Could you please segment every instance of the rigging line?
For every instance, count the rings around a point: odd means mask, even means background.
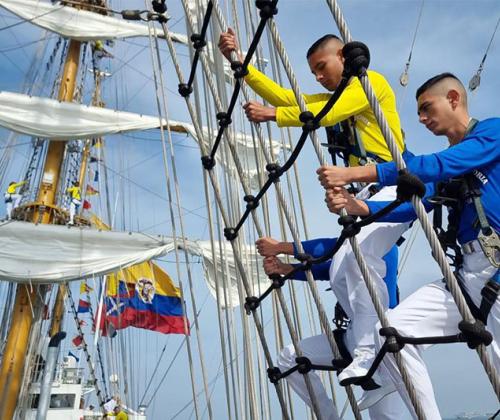
[[[150,406],[158,391],[161,386],[165,380],[170,370],[177,358],[184,344],[188,340],[185,335],[178,348],[175,353],[170,363],[152,395],[149,402],[145,405]],[[192,324],[194,327],[197,323],[197,319],[203,309],[205,305],[208,300],[209,293],[208,291],[198,311],[197,316],[193,318]],[[144,400],[146,394],[146,390],[141,399],[140,406]],[[156,372],[155,370],[151,378],[152,382],[152,380]]]
[[[29,19],[20,18],[21,20],[13,24],[0,28],[0,32],[6,30],[10,29],[14,27],[19,26],[25,23],[34,21],[35,20],[39,18],[55,12],[61,10],[61,9],[66,6],[62,6],[58,7],[53,9],[55,10],[49,10],[49,11],[39,15],[33,17]]]
[[[495,28],[491,37],[488,45],[484,55],[478,69],[476,73],[471,79],[469,82],[469,89],[470,91],[474,91],[480,84],[480,77],[483,70],[483,67],[489,51],[500,23],[500,16],[496,24]]]
[[[115,175],[121,178],[121,179],[133,184],[143,190],[159,198],[164,201],[168,202],[168,199],[159,194],[152,190],[136,182],[122,174],[118,171],[116,171],[110,167],[101,163],[103,167],[104,167]],[[207,219],[206,218],[202,216],[195,213],[193,212],[199,209],[197,209],[196,209],[192,211],[184,207],[181,208],[186,212],[186,213],[191,214],[200,218],[205,219]],[[205,206],[201,207],[200,208],[200,209],[204,207],[206,207]],[[113,178],[112,176],[111,179]]]
[[[227,369],[229,367],[234,364],[235,361],[245,354],[245,350],[241,350],[226,364],[222,364],[222,358],[219,364],[219,368],[215,376],[209,383],[210,385],[214,384]],[[193,400],[190,400],[182,409],[174,414],[170,419],[171,420],[175,419],[179,415],[184,411],[191,405],[193,404]],[[273,321],[272,315],[268,320],[263,323],[263,326],[266,327]],[[257,341],[257,337],[253,337],[252,341],[255,342]],[[197,394],[198,396],[204,391],[200,390]]]
[[[179,225],[184,246],[184,258],[186,265],[191,302],[195,318],[197,318],[196,302],[193,290],[194,289],[189,254],[187,250],[184,225],[181,209],[181,197],[177,173],[171,130],[167,127],[167,137],[170,151],[170,161],[172,169],[175,196],[177,203],[177,211],[179,218]],[[158,110],[161,116],[162,108],[167,121],[169,117],[168,103],[166,99],[164,79],[161,56],[160,55],[158,38],[155,36],[153,42],[152,35],[151,24],[148,24],[149,28],[149,39],[151,47],[151,54],[155,84]],[[165,138],[163,126],[161,127],[162,151],[164,167],[167,184],[167,192],[169,196],[169,209],[171,214],[172,232],[174,236],[175,252],[176,260],[179,261],[177,245],[175,217],[174,216],[173,198],[171,188],[172,179],[170,178],[167,156],[167,144]],[[196,343],[198,348],[201,371],[205,394],[206,401],[208,406],[209,418],[213,418],[211,401],[209,396],[206,378],[206,369],[203,354],[202,341],[198,324],[197,322],[194,327],[196,336]],[[181,281],[180,270],[180,265],[178,261],[176,267],[179,277],[179,286],[182,294],[183,285]],[[187,337],[187,344],[188,354],[190,351],[190,341]],[[187,314],[186,304],[184,305],[185,317]],[[154,35],[156,35],[156,27],[153,26]],[[153,51],[156,53],[156,64],[155,61],[155,55]]]
[[[228,215],[222,201],[222,195],[218,181],[214,173],[211,171],[207,174],[210,179],[216,199],[218,209],[225,225],[229,227],[229,220]],[[249,297],[251,294],[249,282],[240,257],[239,251],[234,241],[231,241],[231,245],[234,254],[237,267],[240,274],[241,282],[245,288],[246,293]],[[256,324],[263,349],[270,367],[274,366],[273,361],[261,323],[260,317],[257,313],[253,312],[254,321]],[[162,24],[172,59],[179,81],[183,84],[184,78],[181,69],[176,57],[176,51],[166,25]],[[203,138],[202,130],[196,113],[192,103],[189,98],[185,98],[187,107],[197,134],[201,138]],[[288,419],[288,416],[282,388],[279,384],[274,384],[278,399],[283,412],[284,417]],[[190,23],[190,14],[186,2],[183,1],[183,6],[186,12],[187,19]],[[202,155],[206,155],[207,151],[202,141],[200,144],[200,150]],[[204,55],[201,55],[203,64],[203,59]],[[193,26],[191,21],[190,26]]]
[[[408,58],[406,63],[405,68],[399,79],[400,81],[401,86],[406,87],[408,83],[408,74],[411,61],[412,57],[412,55],[420,24],[423,10],[424,6],[425,0],[422,0],[416,25],[412,41]]]
[[[288,310],[283,303],[283,297],[279,290],[278,290],[277,294],[279,298],[285,318],[292,337],[296,337]],[[245,276],[245,270],[240,259],[235,242],[231,241],[236,260],[242,276]],[[227,28],[222,13],[218,7],[217,2],[214,2],[216,12],[220,23],[223,28]],[[285,404],[282,398],[281,388],[276,388],[284,416],[287,415]],[[301,246],[298,236],[296,227],[290,215],[289,223],[292,227],[293,225],[294,237],[299,247]],[[207,80],[210,84],[211,78],[208,64],[203,59],[204,56],[202,54],[202,63],[207,76]],[[289,210],[280,185],[275,184],[277,190],[281,197],[284,208]],[[211,170],[209,173],[211,177],[212,183],[217,194],[219,194],[217,185],[213,177],[214,175]],[[267,347],[265,347],[266,357],[270,366],[274,365],[273,364]],[[330,331],[326,314],[324,314],[323,318],[325,322],[325,330],[327,333],[332,331]],[[238,169],[241,166],[237,154],[233,154],[233,159]],[[263,346],[267,346],[261,327],[257,327],[259,334],[262,334],[262,342]],[[243,284],[247,290],[247,294],[251,293],[246,279]],[[189,11],[185,8],[191,28],[193,26],[191,20]],[[309,276],[310,283],[310,287],[314,289],[315,285],[311,276]],[[210,85],[214,98],[218,97],[216,90]],[[256,323],[260,323],[255,311],[252,311]],[[257,227],[259,223],[254,213],[255,212],[251,212]],[[226,226],[228,226],[228,220],[227,215],[222,215]],[[318,297],[316,301],[318,307],[321,305]],[[332,346],[335,346],[333,336],[331,337]],[[268,24],[273,25],[274,21],[270,20]],[[233,151],[231,147],[232,143],[228,142],[231,151]],[[242,184],[245,188],[246,183],[242,180]],[[318,411],[317,404],[314,404],[316,411]],[[221,212],[223,209],[222,204],[218,202],[220,204]],[[294,338],[294,344],[297,344],[297,340]],[[311,397],[314,401],[314,396],[312,393]],[[301,353],[297,346],[297,352]],[[306,376],[306,383],[309,382]],[[259,130],[258,125],[255,129]],[[354,396],[351,397],[354,401]],[[259,140],[262,136],[260,134]],[[288,210],[287,214],[290,214]],[[308,386],[310,390],[310,384]],[[264,150],[266,150],[263,145]]]

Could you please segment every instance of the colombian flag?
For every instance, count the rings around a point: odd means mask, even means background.
[[[189,324],[183,313],[180,291],[173,283],[168,274],[152,262],[145,262],[120,271],[109,276],[105,304],[106,312],[105,321],[116,329],[121,329],[132,326],[168,334],[172,333],[181,334],[189,333]]]

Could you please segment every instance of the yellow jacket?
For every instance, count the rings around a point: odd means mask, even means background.
[[[20,181],[22,182],[15,183],[9,186],[8,185],[7,192],[9,194],[13,194],[15,193],[17,188],[27,183],[27,181]]]
[[[386,161],[392,161],[392,157],[358,78],[352,78],[337,102],[321,121],[321,126],[332,126],[353,116],[360,141],[363,143],[366,152],[374,154]],[[252,66],[248,65],[249,72],[245,79],[246,83],[260,96],[269,102],[272,106],[276,107],[276,121],[278,126],[300,126],[304,124],[298,119],[301,112],[297,104],[293,91],[282,87]],[[368,76],[380,105],[401,152],[405,147],[399,116],[397,112],[395,95],[389,84],[381,74],[373,71],[368,71]],[[332,93],[320,93],[316,94],[303,94],[308,110],[315,115],[322,109],[330,97]],[[358,164],[356,158],[349,160],[353,166]]]
[[[74,186],[73,187],[69,187],[67,190],[67,192],[71,195],[72,199],[81,200],[81,192],[80,187]]]

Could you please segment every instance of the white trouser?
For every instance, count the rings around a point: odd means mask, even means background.
[[[352,349],[373,351],[373,329],[378,321],[377,314],[350,244],[347,240],[334,257],[330,270],[330,281],[332,289],[345,312],[351,320],[349,327]],[[356,238],[359,244],[361,251],[370,271],[371,278],[377,290],[379,299],[384,308],[387,309],[389,304],[389,298],[384,279],[386,272],[386,266],[383,258],[391,249],[401,236],[409,228],[409,223],[382,223],[373,223],[363,228]],[[385,187],[370,199],[374,201],[390,201],[396,198],[395,187]]]
[[[351,320],[345,339],[348,350],[353,354],[354,349],[366,348],[374,352],[373,329],[378,320],[375,310],[352,250],[347,240],[335,256],[330,269],[330,284],[339,302]],[[356,237],[369,268],[383,306],[387,309],[389,301],[386,285],[383,279],[386,273],[386,266],[383,258],[407,229],[409,224],[383,223],[374,223],[363,228]],[[300,347],[304,356],[309,358],[315,364],[331,365],[333,355],[325,335],[319,335],[300,341]],[[392,393],[369,409],[370,416],[375,419],[400,419],[403,405],[397,393]],[[332,401],[328,396],[317,374],[312,371],[309,375],[323,418],[329,420],[338,418]],[[311,407],[311,401],[302,374],[296,372],[285,378],[297,394]],[[282,371],[287,370],[296,365],[295,359],[296,355],[293,346],[287,346],[279,355],[278,366]],[[370,199],[377,201],[393,201],[396,197],[395,187],[386,187]]]
[[[76,213],[77,209],[81,203],[80,201],[76,199],[72,199],[70,203],[70,209],[69,207],[70,213],[70,223],[73,224],[74,222],[74,217]]]
[[[11,218],[12,210],[19,206],[20,200],[22,199],[22,195],[18,194],[10,194],[6,193],[5,196],[6,200],[9,195],[10,198],[8,202],[6,202],[6,208],[7,218],[9,219]]]
[[[389,325],[396,328],[402,336],[418,337],[451,335],[459,333],[458,324],[462,319],[450,292],[446,290],[444,282],[440,280],[422,287],[406,299],[397,307],[387,313]],[[417,346],[405,345],[401,353],[406,368],[424,412],[426,420],[441,419],[430,378],[421,353],[432,345],[423,345]],[[460,276],[463,280],[463,285],[475,304],[479,306],[481,299],[480,292],[486,281],[494,275],[496,270],[480,251],[464,256],[464,266],[460,271]],[[492,333],[494,341],[488,347],[498,374],[500,371],[500,296],[496,302],[493,306],[487,320],[487,329]],[[388,375],[395,384],[406,404],[416,419],[413,408],[392,355],[386,355],[380,368],[382,376]],[[377,325],[375,332],[376,351],[380,348],[384,341],[379,335]]]
[[[310,359],[313,364],[317,364],[330,365],[334,357],[327,339],[326,335],[320,335],[303,339],[299,344],[302,355]],[[369,412],[370,418],[378,420],[394,420],[401,419],[401,413],[404,409],[403,403],[398,393],[393,392],[369,408]],[[308,374],[310,379],[315,396],[318,403],[321,414],[323,420],[337,420],[339,417],[332,401],[323,386],[320,377],[314,370]],[[312,403],[302,374],[295,372],[285,378],[292,388],[307,405],[312,407]],[[283,349],[278,358],[277,365],[283,373],[296,365],[295,360],[296,356],[293,345],[289,345]],[[346,342],[349,342],[348,337],[346,337]]]

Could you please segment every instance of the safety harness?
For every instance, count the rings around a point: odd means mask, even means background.
[[[470,253],[481,250],[485,256],[493,266],[499,269],[500,265],[497,255],[500,255],[500,240],[496,231],[490,226],[481,201],[481,191],[475,185],[476,181],[473,172],[436,185],[436,195],[428,199],[434,206],[433,225],[442,246],[456,270],[456,275],[463,262],[463,253]],[[500,292],[500,270],[497,270],[494,276],[486,282],[481,291],[482,300],[479,306],[475,305],[462,284],[459,283],[465,298],[475,318],[481,320],[486,326],[488,315]],[[473,202],[477,215],[477,225],[479,229],[477,241],[468,242],[460,247],[457,241],[458,227],[465,202]],[[444,205],[449,209],[448,218],[448,226],[446,230],[442,227],[442,209]],[[474,129],[478,121],[471,119],[464,138]]]

